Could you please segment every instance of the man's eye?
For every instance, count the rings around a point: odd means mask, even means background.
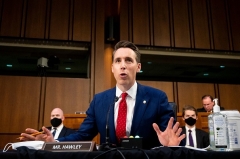
[[[133,61],[130,59],[126,59],[126,63],[127,62],[129,63]]]

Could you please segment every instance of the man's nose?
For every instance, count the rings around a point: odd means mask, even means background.
[[[125,62],[121,62],[121,69],[125,69],[126,67],[126,66]]]

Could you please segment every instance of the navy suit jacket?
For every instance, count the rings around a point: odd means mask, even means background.
[[[63,127],[58,137],[59,138],[64,137],[76,132],[74,129],[66,128],[68,127],[63,126]],[[51,130],[52,127],[47,127],[47,129]]]
[[[163,131],[166,129],[169,119],[174,116],[172,108],[169,104],[166,94],[162,91],[151,87],[140,85],[138,82],[137,86],[137,90],[136,101],[135,106],[130,135],[135,136],[137,135],[143,138],[143,148],[148,149],[156,146],[160,146],[158,138],[152,126],[153,123],[157,123],[161,130]],[[81,125],[77,132],[66,137],[57,139],[60,141],[76,141],[91,140],[100,132],[100,142],[101,144],[106,142],[106,119],[109,110],[109,119],[108,123],[109,127],[109,142],[114,144],[118,143],[116,137],[114,119],[114,102],[116,91],[116,87],[95,95],[86,113],[87,115],[84,121]]]
[[[197,148],[205,148],[209,146],[210,145],[209,138],[209,133],[206,132],[200,129],[196,129],[198,128],[194,129],[196,130],[196,134]],[[186,144],[186,138],[185,138],[181,141],[182,143],[180,144],[185,146]],[[183,127],[182,128],[182,133],[180,134],[186,134],[186,130],[185,126]]]

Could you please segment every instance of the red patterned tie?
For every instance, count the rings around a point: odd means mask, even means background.
[[[117,120],[116,135],[118,139],[119,140],[121,139],[119,138],[126,136],[126,123],[127,113],[127,109],[126,96],[129,94],[125,93],[122,93],[122,99],[119,104],[119,107]]]

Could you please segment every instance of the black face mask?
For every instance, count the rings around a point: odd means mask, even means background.
[[[62,120],[58,118],[54,118],[50,120],[52,126],[54,127],[58,127],[62,122]]]
[[[185,118],[185,123],[189,125],[189,126],[193,126],[196,122],[196,119],[195,119],[191,117],[190,117],[186,119]]]

